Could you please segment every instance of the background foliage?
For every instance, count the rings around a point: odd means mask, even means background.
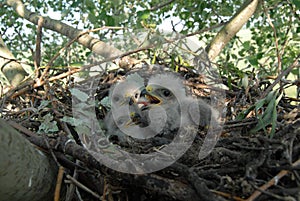
[[[240,8],[244,2],[240,0],[196,1],[189,0],[147,1],[118,0],[106,1],[97,0],[71,1],[53,1],[25,0],[24,2],[28,9],[61,21],[79,29],[92,29],[104,26],[117,26],[129,28],[122,32],[134,29],[145,28],[155,29],[165,21],[172,22],[172,30],[183,34],[192,33],[226,22]],[[252,72],[254,68],[257,76],[275,75],[289,66],[300,51],[300,30],[299,26],[300,16],[298,0],[271,0],[269,1],[261,1],[259,8],[245,27],[248,31],[236,36],[217,59],[216,62],[221,70],[220,73],[227,76],[242,78],[246,71]],[[4,6],[0,11],[1,27],[0,25],[1,34],[6,44],[18,59],[32,63],[35,48],[36,26],[20,18],[10,7]],[[46,64],[67,42],[67,38],[47,29],[44,33],[42,44],[43,46],[42,65]],[[82,62],[90,53],[76,43],[59,58],[55,62],[54,66],[67,66],[71,64]],[[219,28],[196,35],[207,45],[219,29]],[[101,39],[108,39],[114,34],[121,34],[111,30],[97,33]],[[300,69],[294,69],[293,74],[298,75]]]
[[[191,168],[197,166],[204,171],[199,173],[199,178],[203,178],[211,184],[215,181],[216,189],[229,193],[231,198],[235,195],[249,196],[254,189],[246,190],[245,182],[253,182],[257,186],[284,175],[280,173],[284,170],[289,177],[281,181],[278,189],[284,193],[297,194],[299,185],[295,168],[299,162],[298,129],[299,108],[289,103],[299,101],[300,74],[299,65],[290,72],[283,74],[300,55],[300,0],[261,0],[255,13],[239,33],[227,45],[213,62],[226,85],[232,90],[226,91],[226,119],[224,140],[213,156],[201,164],[189,164]],[[5,85],[0,73],[1,117],[15,119],[19,124],[37,132],[55,136],[66,135],[78,139],[77,134],[72,125],[85,129],[86,122],[73,120],[71,108],[72,104],[71,95],[82,100],[87,100],[89,96],[81,91],[72,90],[73,79],[69,79],[70,72],[78,72],[79,68],[68,68],[80,66],[88,59],[93,59],[90,50],[60,34],[43,28],[41,64],[40,69],[34,67],[37,32],[37,26],[21,18],[12,7],[6,5],[7,2],[16,2],[20,0],[5,0],[0,3],[0,32],[5,44],[18,60],[17,64],[29,64],[27,70],[33,78],[18,86],[8,87],[8,93],[2,93]],[[112,26],[116,29],[104,29],[89,34],[104,41],[108,41],[118,35],[125,35],[129,32],[137,34],[139,29],[148,29],[155,32],[157,28],[167,28],[171,31],[194,36],[207,47],[226,22],[231,19],[246,4],[255,0],[166,0],[162,1],[154,0],[145,1],[121,0],[106,1],[102,0],[60,0],[56,1],[44,0],[22,0],[26,8],[41,15],[83,30],[100,28],[104,26]],[[99,107],[107,97],[108,87],[117,79],[114,72],[106,75],[97,93],[99,116],[104,117],[103,107]],[[277,81],[285,88],[294,87],[293,91],[298,85],[298,98],[289,97],[271,85]],[[99,164],[91,166],[88,157],[78,157],[73,150],[67,153],[64,148],[63,153],[85,162],[90,167],[97,169]],[[191,170],[184,169],[178,175],[191,179],[196,178]],[[189,66],[180,56],[171,54],[172,58],[183,66]],[[192,189],[212,191],[205,188],[198,188],[199,180],[189,181],[192,185]],[[213,178],[207,171],[206,167],[215,167],[217,177]],[[51,65],[46,66],[63,47],[68,48],[61,52]],[[263,139],[258,131],[262,131],[275,139]],[[284,169],[278,169],[279,165],[290,168],[296,174],[292,174]],[[98,171],[89,182],[100,181]],[[128,48],[137,44],[127,40],[124,46]],[[151,61],[157,61],[155,52],[151,52]],[[165,62],[164,54],[159,54],[165,63],[172,64],[173,60]],[[171,191],[184,196],[187,191],[182,193],[177,189]],[[134,193],[141,183],[134,182]],[[49,144],[37,146],[49,149]],[[184,161],[195,162],[193,158],[188,158]],[[50,66],[49,74],[43,77],[43,72],[47,73]],[[30,131],[29,137],[36,136]],[[7,59],[1,55],[0,61]],[[6,64],[1,64],[1,72]],[[60,79],[62,74],[68,79]],[[159,45],[160,38],[158,36],[156,41]],[[177,66],[169,66],[175,70]],[[220,172],[215,164],[219,164]],[[194,81],[198,83],[198,78]]]

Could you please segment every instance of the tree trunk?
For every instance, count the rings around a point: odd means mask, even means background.
[[[3,119],[0,119],[0,197],[1,201],[42,201],[53,200],[54,190],[55,185],[57,168],[51,159],[32,145],[13,128],[6,123]]]

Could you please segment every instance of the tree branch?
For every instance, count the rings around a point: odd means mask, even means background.
[[[169,0],[169,1],[159,4],[154,7],[152,7],[148,10],[153,11],[163,8],[163,7],[168,5],[172,3],[173,2],[175,1],[173,0]]]
[[[206,49],[208,53],[208,56],[210,60],[214,60],[216,56],[218,56],[222,50],[230,40],[242,27],[254,13],[258,5],[259,0],[247,0],[241,7],[237,13],[231,18],[227,25],[225,25],[212,41],[208,47]]]
[[[26,75],[27,75],[26,71],[22,68],[21,64],[17,62],[16,58],[14,56],[7,47],[4,42],[1,35],[0,36],[0,69],[7,79],[12,86],[16,86],[23,81]]]
[[[12,7],[19,16],[27,20],[36,25],[38,24],[38,20],[41,18],[45,19],[44,20],[43,27],[59,33],[71,39],[75,38],[79,35],[83,33],[83,30],[80,30],[61,22],[57,20],[52,19],[48,17],[43,17],[37,13],[32,12],[26,8],[25,7],[25,6],[21,0],[6,0],[4,3],[9,6]],[[89,49],[95,53],[100,55],[106,58],[115,56],[121,54],[121,51],[116,48],[109,45],[108,45],[102,41],[93,37],[88,34],[85,34],[80,37],[77,40],[79,43]]]
[[[0,118],[0,138],[1,144],[0,148],[1,154],[0,173],[0,188],[1,200],[12,200],[35,201],[43,200],[48,201],[53,200],[53,195],[57,171],[56,164],[48,156],[31,145],[27,140],[23,138],[21,134],[7,123],[8,122]]]

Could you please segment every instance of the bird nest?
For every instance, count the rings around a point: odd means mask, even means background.
[[[278,95],[274,93],[268,96],[261,96],[263,92],[270,84],[263,81],[258,82],[248,89],[237,87],[237,83],[231,82],[232,90],[225,90],[226,97],[223,120],[224,124],[221,134],[214,148],[206,157],[199,159],[199,152],[207,134],[207,128],[199,126],[193,142],[187,151],[177,160],[168,166],[158,171],[142,174],[131,174],[119,172],[107,167],[95,159],[86,148],[86,144],[79,135],[73,120],[74,101],[72,103],[72,89],[75,84],[70,78],[66,83],[61,80],[54,80],[47,82],[42,86],[33,88],[34,82],[30,81],[25,83],[21,87],[13,89],[4,95],[1,100],[2,118],[7,119],[10,124],[18,130],[32,143],[41,148],[46,152],[51,153],[58,165],[64,167],[65,179],[73,182],[66,184],[68,191],[72,185],[76,185],[83,200],[145,200],[269,200],[295,200],[299,199],[300,132],[299,107],[293,105],[288,97],[283,96],[275,107],[271,108],[273,112],[269,112],[273,99],[277,100]],[[97,119],[104,120],[109,110],[101,104],[109,94],[110,87],[120,80],[124,80],[129,70],[120,71],[116,70],[101,75],[95,89],[94,97],[99,105],[95,105],[94,108]],[[206,100],[210,100],[210,92],[202,76],[195,73],[189,68],[182,67],[177,70],[184,78],[185,83],[191,89],[192,95]],[[118,138],[110,137],[111,142],[133,153],[149,153],[157,151],[169,141],[161,136],[157,136],[154,140],[142,142],[120,142]],[[223,82],[226,86],[227,79],[223,77]],[[271,117],[276,113],[276,119]]]

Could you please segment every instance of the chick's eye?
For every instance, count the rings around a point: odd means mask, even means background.
[[[135,101],[131,96],[128,103],[130,104],[128,105],[132,105],[136,102]]]
[[[165,97],[169,97],[171,94],[172,93],[168,90],[163,90],[163,94]]]
[[[136,92],[134,97],[137,99],[139,95],[138,92],[137,94]]]
[[[112,98],[114,102],[119,102],[120,101],[120,97],[119,96],[115,96]]]

